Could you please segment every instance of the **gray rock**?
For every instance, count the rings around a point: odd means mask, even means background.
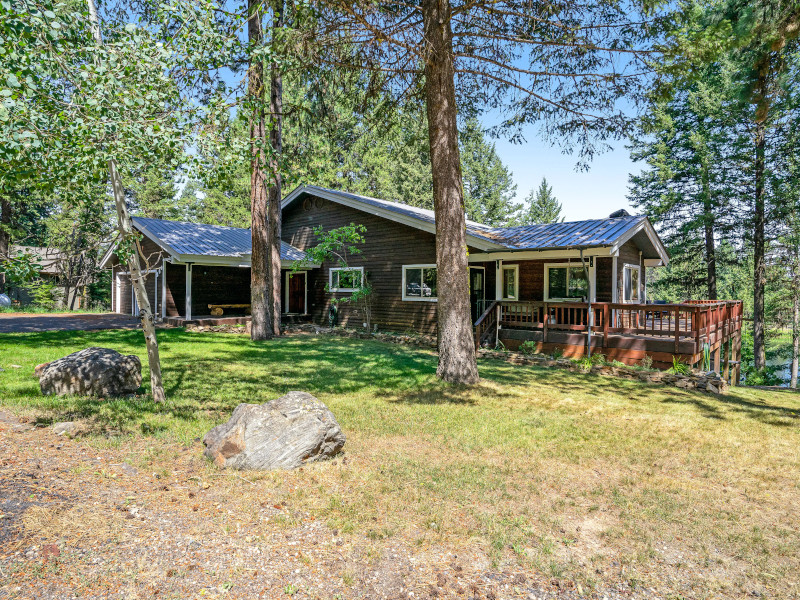
[[[69,421],[71,422],[59,422],[54,424],[52,429],[55,434],[60,436],[65,435],[68,437],[72,437],[79,433],[81,429],[80,424],[75,422]]]
[[[221,467],[262,470],[281,469],[290,469],[335,455],[341,450],[345,442],[345,437],[332,412],[321,402],[307,392],[293,391],[281,397],[261,405],[243,403],[237,406],[229,421],[214,428],[202,439],[205,446],[204,454]]]
[[[142,383],[140,359],[134,355],[123,355],[112,349],[93,347],[72,354],[47,364],[37,366],[36,370],[42,394],[69,395],[119,396],[135,393]]]

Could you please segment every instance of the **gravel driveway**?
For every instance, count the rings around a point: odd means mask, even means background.
[[[139,324],[139,319],[130,315],[125,315],[113,313],[71,314],[34,314],[13,313],[9,314],[0,314],[0,333],[17,333],[68,330],[91,330],[137,328]]]

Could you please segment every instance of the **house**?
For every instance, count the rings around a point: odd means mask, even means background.
[[[741,318],[741,303],[706,302],[675,305],[647,305],[646,270],[666,265],[670,258],[648,218],[623,214],[614,217],[565,223],[497,228],[466,221],[472,318],[476,326],[476,344],[494,344],[498,339],[512,350],[527,341],[546,352],[557,348],[569,356],[581,356],[587,347],[630,364],[648,355],[664,367],[678,354],[694,365],[700,358],[707,342],[718,357],[723,344],[733,339]],[[314,186],[300,186],[282,200],[282,259],[283,311],[286,318],[302,318],[326,324],[332,298],[348,296],[365,279],[373,286],[372,322],[382,330],[433,333],[436,329],[435,219],[433,211],[402,204]],[[176,323],[208,316],[213,305],[247,305],[250,297],[250,230],[134,217],[134,227],[143,234],[142,248],[151,274],[146,281],[155,313]],[[353,223],[366,226],[365,240],[345,271],[334,262],[291,270],[316,241],[312,230],[318,225],[328,230]],[[112,268],[113,309],[118,312],[137,312],[127,274],[110,249],[101,263]],[[339,324],[360,327],[365,318],[356,304],[339,304]]]
[[[60,250],[48,247],[36,246],[11,245],[9,255],[11,257],[22,255],[30,256],[32,261],[38,264],[37,277],[40,282],[54,285],[54,303],[57,308],[64,308],[73,309],[85,307],[86,299],[83,294],[83,285],[79,288],[72,286],[65,285],[62,277],[66,258]],[[12,302],[26,305],[34,302],[34,297],[28,287],[13,287],[7,291]]]

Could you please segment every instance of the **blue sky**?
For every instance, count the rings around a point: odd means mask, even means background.
[[[556,197],[562,204],[564,215],[568,221],[592,218],[603,218],[619,208],[624,208],[633,215],[636,211],[630,205],[626,197],[629,173],[639,171],[641,166],[633,163],[623,142],[615,142],[613,150],[595,157],[588,172],[575,170],[576,157],[562,154],[558,148],[552,147],[532,132],[524,144],[513,144],[503,139],[495,140],[496,149],[503,162],[513,173],[514,180],[517,184],[517,202],[522,202],[530,190],[539,186],[542,177],[546,177]]]

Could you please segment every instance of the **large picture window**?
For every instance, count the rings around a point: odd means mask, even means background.
[[[334,292],[353,292],[363,286],[363,267],[349,267],[345,268],[331,268],[329,271],[329,291]]]
[[[579,299],[588,298],[590,286],[586,278],[585,272],[582,266],[561,265],[546,266],[547,292],[546,300],[561,299]]]
[[[637,265],[625,265],[623,272],[623,296],[624,302],[636,303],[640,302],[640,267]]]
[[[502,300],[519,300],[519,266],[515,264],[502,267]]]
[[[428,265],[403,265],[403,300],[422,301],[435,301],[438,299],[437,286],[437,269],[435,264]]]

